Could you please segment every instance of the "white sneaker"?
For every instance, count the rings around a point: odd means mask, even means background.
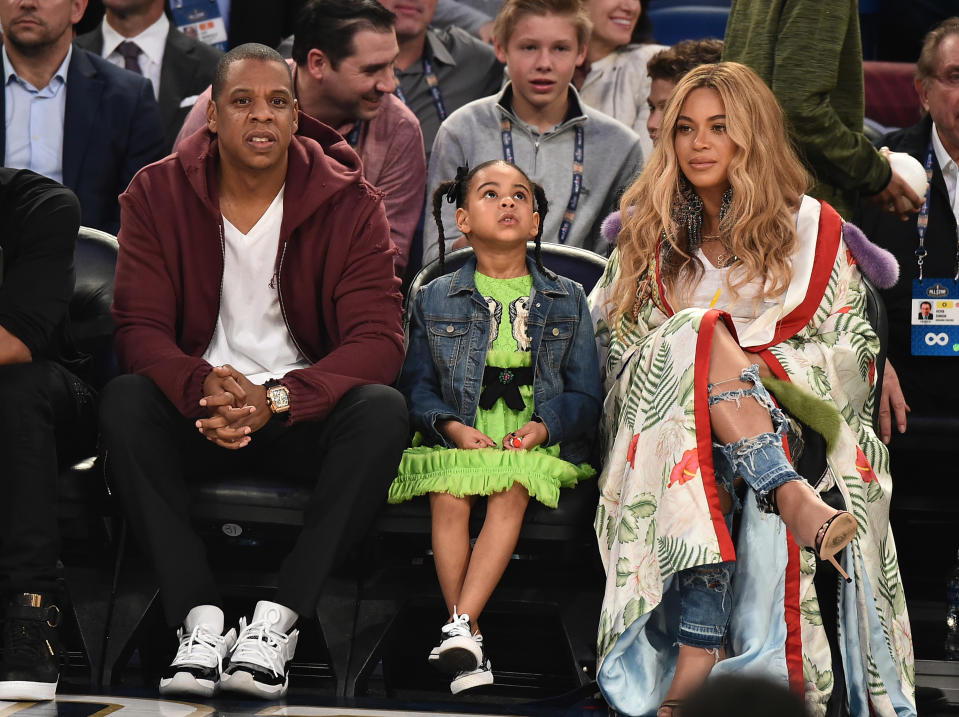
[[[216,692],[220,684],[224,660],[237,639],[236,630],[232,629],[223,636],[215,634],[201,624],[188,633],[181,627],[177,633],[180,644],[174,659],[159,682],[159,692],[163,695],[185,695],[203,697],[212,697]]]
[[[287,693],[289,669],[297,643],[298,633],[296,629],[287,634],[274,630],[276,621],[268,618],[246,624],[246,618],[240,619],[240,632],[222,677],[221,684],[223,690],[265,699],[279,699]]]
[[[448,674],[455,674],[466,671],[472,671],[478,668],[483,658],[481,638],[479,643],[474,637],[468,614],[456,614],[455,607],[452,621],[442,626],[441,631],[441,641],[431,652],[428,658],[428,663]]]
[[[494,678],[491,669],[491,663],[485,654],[483,646],[483,639],[481,635],[474,635],[473,640],[480,647],[481,658],[474,669],[458,671],[450,684],[451,693],[455,694],[481,686],[493,684]]]

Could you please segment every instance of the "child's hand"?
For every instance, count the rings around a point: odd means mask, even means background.
[[[534,421],[530,421],[518,430],[505,436],[503,440],[503,447],[508,450],[529,450],[537,446],[542,444],[548,440],[548,431],[543,423]],[[520,445],[514,445],[514,439],[519,439]]]
[[[481,432],[474,428],[455,420],[448,420],[438,425],[439,430],[460,449],[477,449],[482,448],[495,447],[495,442],[490,438]]]

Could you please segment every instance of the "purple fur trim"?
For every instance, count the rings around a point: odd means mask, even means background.
[[[601,228],[601,233],[604,239],[610,244],[615,245],[622,226],[621,215],[619,211],[615,211],[606,217],[603,222]]]
[[[842,237],[857,263],[861,273],[871,280],[878,288],[885,289],[892,288],[899,280],[899,265],[893,254],[871,242],[859,228],[851,223],[843,222]]]

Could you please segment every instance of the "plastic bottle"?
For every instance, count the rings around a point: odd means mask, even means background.
[[[945,659],[950,660],[959,660],[959,555],[957,555],[957,562],[947,582],[947,602],[945,652]]]

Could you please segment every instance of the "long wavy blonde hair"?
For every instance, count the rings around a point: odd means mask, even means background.
[[[650,269],[662,235],[674,251],[665,251],[660,277],[671,296],[680,285],[688,288],[703,271],[702,263],[689,252],[685,229],[673,219],[673,207],[680,193],[681,173],[674,144],[677,120],[686,98],[693,90],[705,87],[716,90],[725,106],[727,132],[737,149],[728,168],[728,178],[733,191],[733,200],[719,227],[726,247],[740,259],[727,277],[731,294],[756,279],[763,279],[762,298],[781,295],[791,278],[791,257],[797,241],[794,216],[810,180],[786,136],[782,112],[772,92],[752,70],[738,63],[725,62],[713,65],[703,65],[691,71],[677,85],[665,109],[660,139],[641,174],[625,193],[620,204],[623,223],[617,242],[620,255],[620,275],[611,295],[617,326],[621,317],[632,319],[638,283]]]

